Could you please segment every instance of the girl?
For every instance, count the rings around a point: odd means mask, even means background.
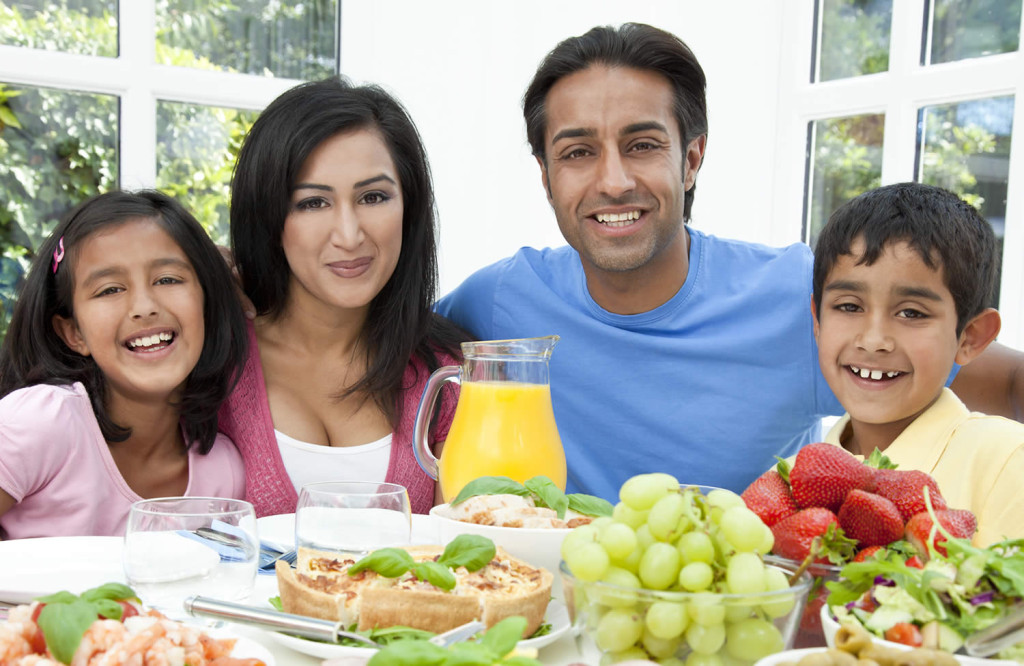
[[[294,512],[299,488],[306,483],[324,480],[387,480],[407,487],[413,512],[426,513],[435,501],[435,483],[417,465],[411,444],[416,407],[432,368],[455,364],[464,333],[431,310],[437,277],[434,198],[428,162],[416,128],[398,101],[376,86],[353,86],[343,80],[330,79],[296,86],[273,101],[255,122],[240,152],[232,183],[231,232],[233,251],[244,290],[258,314],[250,331],[251,354],[242,379],[221,414],[221,428],[236,442],[248,465],[247,495],[259,515]],[[437,446],[444,441],[454,409],[453,396],[443,396],[431,441]]]
[[[244,466],[231,440],[217,433],[217,410],[233,386],[246,354],[244,315],[231,288],[231,275],[215,246],[195,219],[173,199],[156,192],[116,192],[99,195],[75,209],[42,245],[20,294],[0,359],[0,539],[60,535],[121,535],[132,503],[142,498],[184,495],[244,497]]]

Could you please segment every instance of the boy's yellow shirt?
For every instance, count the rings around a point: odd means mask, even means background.
[[[1024,538],[1024,424],[1001,417],[970,412],[951,390],[944,388],[938,400],[908,426],[883,453],[900,469],[925,471],[934,477],[949,508],[971,510],[978,518],[978,530],[972,540],[975,545],[985,546],[1006,538]],[[850,420],[847,413],[834,425],[825,438],[826,443],[837,445]]]

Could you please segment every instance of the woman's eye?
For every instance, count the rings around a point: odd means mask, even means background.
[[[178,284],[182,282],[179,278],[171,276],[165,276],[157,279],[154,284],[160,285],[173,284]]]
[[[376,191],[364,194],[360,199],[361,203],[372,205],[384,203],[391,199],[391,197],[383,192]]]
[[[313,197],[301,200],[295,205],[295,208],[301,211],[321,209],[327,206],[327,201],[321,197]]]

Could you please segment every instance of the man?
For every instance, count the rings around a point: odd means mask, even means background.
[[[637,473],[666,470],[685,482],[740,490],[775,461],[820,438],[820,418],[843,412],[819,371],[810,314],[812,253],[805,244],[779,249],[716,238],[688,227],[696,177],[703,159],[707,132],[704,73],[690,49],[677,37],[648,25],[626,24],[617,29],[603,26],[562,42],[543,60],[523,99],[527,134],[561,232],[570,246],[539,251],[528,248],[478,272],[438,303],[438,310],[482,340],[559,334],[562,339],[551,358],[551,385],[555,415],[567,454],[570,490],[615,499],[621,482]],[[991,360],[967,367],[952,387],[975,408],[1003,414],[1024,404],[1024,355],[1002,348],[985,351]]]

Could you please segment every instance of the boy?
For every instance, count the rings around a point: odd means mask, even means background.
[[[812,311],[822,373],[847,413],[830,431],[825,440],[864,457],[877,447],[902,469],[918,469],[933,475],[949,507],[971,509],[979,520],[974,542],[982,546],[1009,537],[1024,537],[1024,493],[1018,492],[1024,473],[1024,424],[994,416],[971,413],[945,385],[954,363],[962,366],[973,360],[994,340],[1000,329],[999,313],[988,306],[995,279],[995,240],[990,226],[973,207],[946,190],[913,182],[882,187],[854,198],[835,211],[822,232],[815,251]]]

